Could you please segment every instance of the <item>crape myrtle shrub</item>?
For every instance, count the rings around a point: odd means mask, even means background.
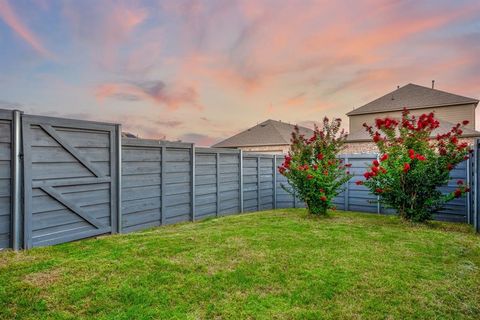
[[[281,174],[285,176],[297,196],[306,203],[309,213],[324,215],[327,213],[327,209],[336,209],[332,201],[337,195],[343,191],[342,187],[352,176],[348,170],[349,164],[343,164],[342,160],[337,158],[338,153],[342,150],[346,137],[344,130],[340,131],[341,119],[334,119],[331,121],[325,116],[322,128],[315,126],[313,137],[307,138],[300,134],[298,126],[296,126],[292,134],[290,151],[285,158],[284,162],[278,169]]]
[[[425,221],[432,218],[432,213],[442,208],[445,203],[466,193],[469,189],[462,180],[458,180],[456,190],[449,194],[442,194],[437,187],[447,184],[449,180],[449,172],[458,164],[468,158],[472,148],[465,142],[460,142],[459,138],[462,133],[461,125],[468,125],[468,120],[453,126],[450,131],[444,134],[438,134],[435,138],[431,138],[432,131],[439,127],[439,121],[435,119],[434,114],[422,114],[417,118],[404,109],[400,121],[391,118],[375,119],[375,128],[366,124],[364,126],[373,139],[380,152],[380,160],[374,160],[368,171],[364,173],[365,180],[355,182],[359,184],[363,184],[373,193],[379,196],[380,202],[396,210],[402,218],[413,221]]]

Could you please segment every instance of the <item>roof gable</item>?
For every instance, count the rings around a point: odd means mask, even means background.
[[[373,113],[403,110],[404,106],[410,109],[417,109],[429,107],[434,107],[454,105],[465,104],[477,104],[479,100],[454,94],[439,90],[413,84],[410,83],[402,87],[364,105],[346,114],[349,116]]]
[[[213,147],[229,147],[254,146],[281,145],[285,145],[290,144],[291,133],[294,129],[294,125],[270,119],[259,124],[222,141],[212,146]],[[300,133],[307,136],[313,134],[313,130],[299,126]]]

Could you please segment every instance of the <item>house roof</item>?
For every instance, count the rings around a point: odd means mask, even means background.
[[[450,93],[443,91],[422,86],[411,83],[399,88],[348,113],[347,114],[348,116],[401,110],[405,107],[409,109],[416,109],[428,107],[435,107],[456,105],[465,104],[478,104],[479,100]]]
[[[261,146],[284,145],[290,144],[291,133],[294,131],[294,125],[270,119],[259,124],[222,141],[212,146],[213,147],[230,148],[246,146]],[[306,136],[313,135],[313,130],[308,128],[299,126],[300,132]]]
[[[130,132],[127,132],[123,131],[122,133],[122,137],[127,138],[138,138],[138,136]]]
[[[362,129],[348,134],[347,138],[347,142],[357,142],[372,141],[372,139],[367,131],[363,127]],[[437,119],[441,125],[439,127],[432,131],[431,136],[433,138],[437,136],[437,134],[444,134],[451,130],[453,126],[456,125],[452,123],[438,118]],[[462,127],[463,132],[462,137],[476,137],[480,136],[480,132],[466,127]]]

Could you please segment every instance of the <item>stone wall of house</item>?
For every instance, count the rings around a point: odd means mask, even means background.
[[[343,149],[341,153],[344,154],[352,154],[371,153],[376,153],[378,152],[378,148],[376,146],[373,142],[349,142],[345,144],[345,148]]]
[[[351,154],[374,153],[378,152],[377,146],[372,142],[368,142],[365,141],[361,142],[346,142],[344,151],[342,150],[341,154]],[[290,145],[282,145],[278,146],[260,146],[242,147],[238,147],[245,152],[259,153],[272,154],[286,154],[289,150]],[[460,139],[461,142],[466,141],[469,145],[473,146],[476,138],[464,138]]]
[[[345,149],[340,153],[345,154],[351,154],[372,153],[376,153],[378,152],[378,148],[376,146],[373,142],[347,142],[345,145]],[[463,138],[459,140],[461,141],[459,142],[466,142],[471,146],[473,146],[475,142],[476,138]]]
[[[246,152],[262,153],[269,154],[285,154],[289,151],[290,145],[278,145],[274,146],[256,146],[244,147],[240,147],[238,148]]]

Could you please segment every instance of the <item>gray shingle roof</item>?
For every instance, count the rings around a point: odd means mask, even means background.
[[[347,142],[355,142],[368,141],[372,141],[372,139],[366,130],[363,127],[362,129],[348,134],[347,138]],[[444,134],[451,130],[454,125],[456,125],[452,123],[438,118],[436,119],[440,122],[440,126],[432,132],[431,137],[433,138],[437,136],[437,134]],[[462,137],[476,137],[480,136],[480,132],[464,127],[462,129],[463,132]]]
[[[454,105],[465,104],[477,104],[479,100],[458,95],[410,83],[400,88],[347,113],[348,116],[381,112],[402,110],[405,106],[409,109],[417,109],[427,107],[434,107]]]
[[[270,119],[259,124],[222,141],[212,146],[212,147],[235,148],[233,147],[260,146],[285,145],[290,144],[291,133],[294,129],[294,125]],[[313,135],[313,130],[303,127],[299,127],[301,133],[308,137]]]

